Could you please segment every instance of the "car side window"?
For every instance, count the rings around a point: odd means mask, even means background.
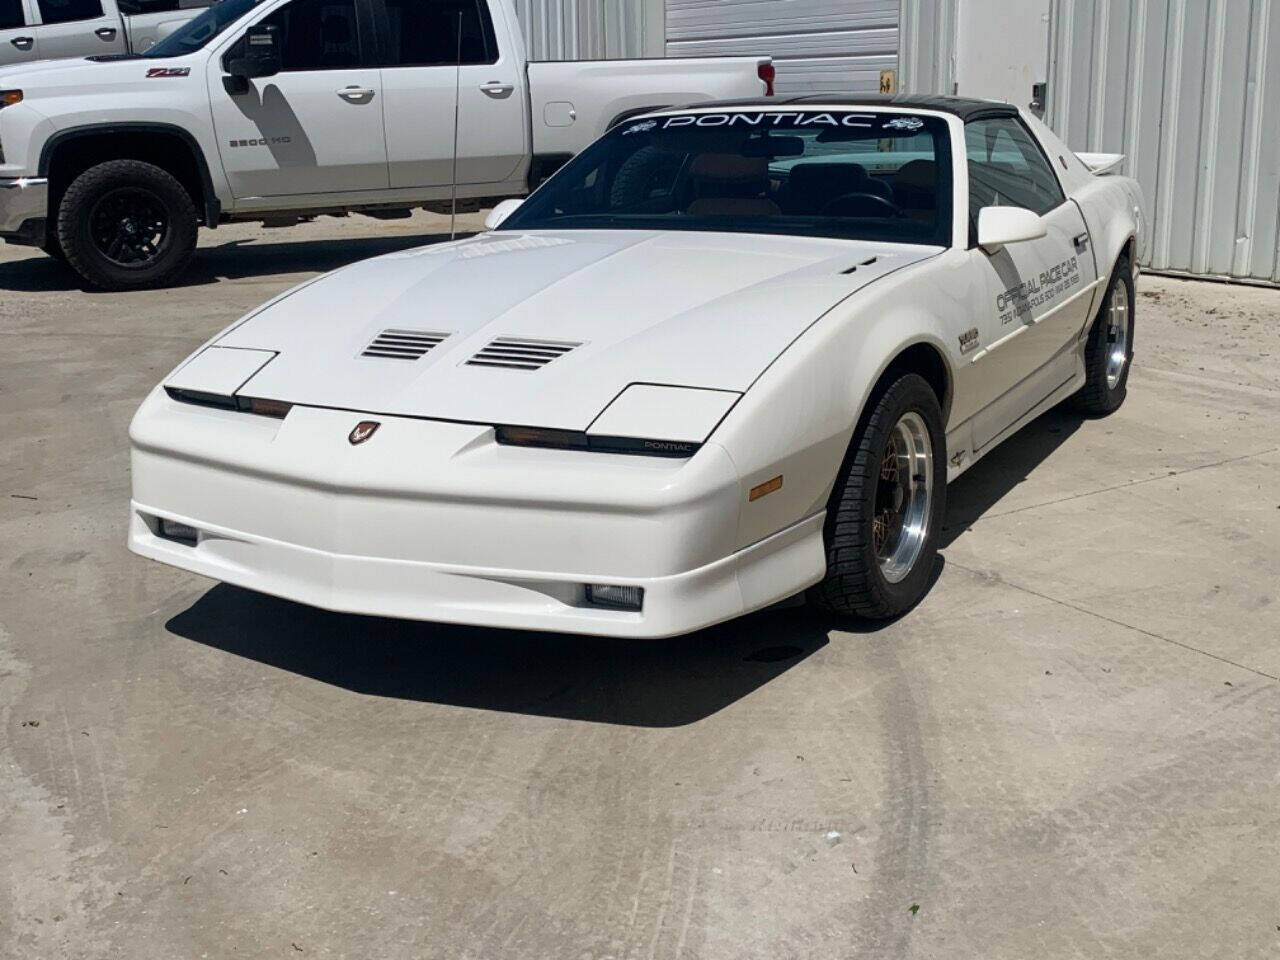
[[[103,10],[100,0],[37,0],[43,24],[48,25],[96,19],[103,17]]]
[[[1043,216],[1066,201],[1060,185],[1042,151],[1019,120],[1011,116],[974,120],[965,126],[965,132],[970,184],[970,217],[975,224],[980,209],[989,206],[1019,206]]]
[[[295,0],[265,18],[262,22],[278,26],[282,72],[320,71],[347,68],[362,65],[358,19],[354,0]]]
[[[22,0],[0,0],[0,30],[24,27],[25,23]]]
[[[382,58],[382,66],[427,66],[491,64],[496,62],[498,57],[496,40],[486,0],[385,0],[387,32],[386,51]]]

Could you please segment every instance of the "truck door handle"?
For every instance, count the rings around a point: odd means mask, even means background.
[[[112,27],[103,27],[95,30],[95,35],[105,42],[109,42],[114,40],[117,34],[117,30]]]
[[[13,46],[20,50],[30,50],[34,43],[34,38],[30,37],[15,37],[10,41]]]
[[[480,90],[487,95],[496,99],[503,98],[510,94],[514,89],[514,85],[497,81],[490,81],[480,85]]]
[[[369,88],[353,85],[336,90],[337,95],[347,101],[353,103],[366,102],[374,97],[375,91]]]

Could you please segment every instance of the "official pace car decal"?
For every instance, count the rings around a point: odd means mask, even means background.
[[[1077,257],[1072,257],[999,294],[996,299],[1001,325],[1006,325],[1031,313],[1036,308],[1057,298],[1081,283],[1082,277],[1079,272]]]
[[[170,78],[187,77],[190,73],[190,67],[156,67],[147,69],[146,78]]]

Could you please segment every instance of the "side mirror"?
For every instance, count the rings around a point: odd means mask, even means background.
[[[502,201],[495,206],[486,217],[484,224],[486,230],[496,230],[523,202],[522,198],[511,198]]]
[[[978,221],[978,245],[990,254],[997,253],[1004,245],[1037,239],[1047,236],[1047,228],[1043,219],[1032,211],[1020,207],[999,206],[980,209]]]
[[[243,39],[243,49],[238,51],[238,55],[229,59],[226,65],[228,71],[233,77],[245,80],[272,76],[280,72],[281,62],[279,47],[278,26],[270,24],[257,24],[247,30]]]

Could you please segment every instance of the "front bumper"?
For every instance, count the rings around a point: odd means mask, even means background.
[[[28,227],[24,230],[25,225],[37,220],[44,221],[48,212],[48,182],[46,178],[36,177],[0,178],[0,236],[26,239],[32,228]]]
[[[662,637],[686,633],[792,596],[823,576],[822,515],[812,516],[744,549],[735,546],[742,489],[731,459],[713,443],[687,461],[498,446],[489,427],[387,417],[369,442],[352,447],[346,436],[365,414],[297,407],[282,421],[176,403],[160,392],[147,399],[131,427],[134,492],[128,546],[140,555],[247,588],[335,611],[477,625],[628,637]],[[646,591],[640,612],[604,609],[586,604],[585,584],[640,586]],[[195,546],[159,536],[158,517],[187,524],[201,531]]]

